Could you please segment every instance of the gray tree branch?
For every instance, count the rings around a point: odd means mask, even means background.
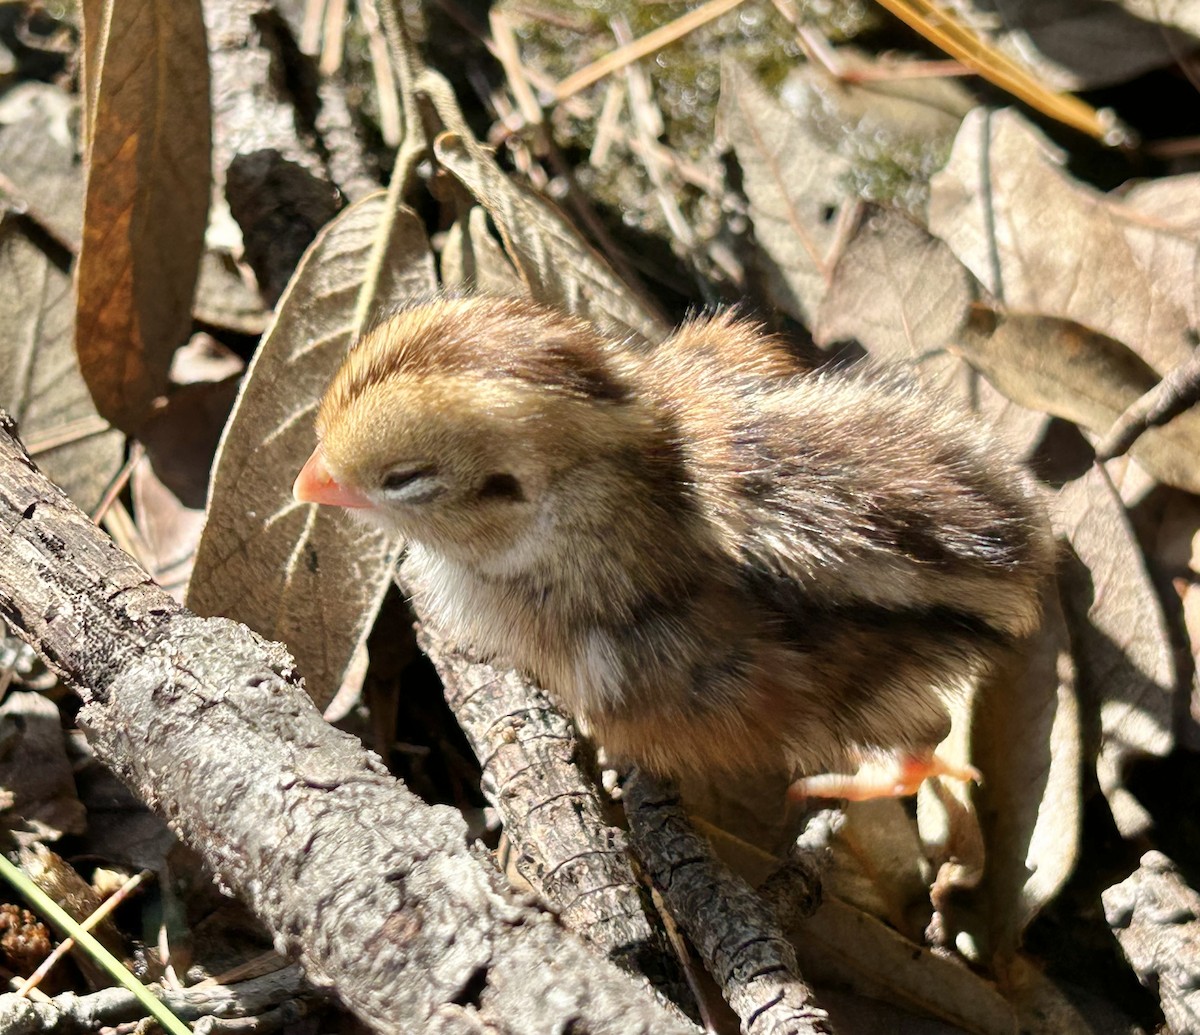
[[[461,816],[449,808],[427,806],[398,783],[355,739],[328,726],[312,706],[287,651],[229,620],[199,618],[176,604],[35,469],[4,414],[0,419],[0,611],[83,698],[80,718],[99,757],[188,842],[273,932],[278,950],[299,960],[313,984],[333,993],[374,1031],[493,1032],[692,1033],[696,1031],[615,966],[594,955],[550,917],[508,893],[494,868],[471,848]]]

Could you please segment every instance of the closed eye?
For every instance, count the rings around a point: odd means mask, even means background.
[[[446,483],[434,466],[425,465],[415,467],[397,468],[387,473],[381,484],[381,494],[391,502],[405,504],[423,503],[441,495],[446,491]]]
[[[410,485],[415,481],[421,478],[427,478],[436,474],[436,469],[431,466],[393,470],[386,475],[381,486],[385,491],[398,490]]]

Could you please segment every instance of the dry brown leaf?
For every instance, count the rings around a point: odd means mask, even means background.
[[[1105,433],[1121,413],[1159,380],[1147,364],[1118,341],[1066,320],[1020,314],[999,317],[983,312],[957,339],[956,350],[1007,397],[1025,406],[1071,420],[1098,435]],[[1200,411],[1193,408],[1161,427],[1148,429],[1133,445],[1129,453],[1160,482],[1200,493]]]
[[[1200,36],[1200,8],[1189,0],[1119,0],[1120,6],[1126,10],[1152,24],[1176,27],[1190,33],[1194,36]],[[1174,52],[1173,59],[1178,60],[1178,52]]]
[[[843,187],[867,201],[874,201],[915,214],[923,213],[928,203],[929,178],[944,164],[962,119],[978,102],[961,79],[950,77],[871,77],[878,68],[878,55],[858,50],[853,44],[837,46],[835,61],[847,79],[834,80],[819,62],[807,61],[792,69],[779,90],[779,98],[791,112],[801,114],[826,149],[845,157],[851,165]],[[865,77],[862,81],[851,81],[859,72]]]
[[[864,219],[838,261],[813,330],[815,341],[823,346],[854,337],[878,358],[910,362],[947,345],[965,324],[974,295],[972,278],[946,245],[900,213],[887,209],[874,209]]]
[[[1007,400],[958,356],[935,353],[960,337],[974,297],[974,281],[946,244],[894,209],[873,209],[861,223],[839,259],[813,335],[819,344],[827,346],[841,339],[854,338],[880,363],[908,366],[923,383],[948,394],[998,428],[1016,455],[1027,456],[1042,436],[1049,419],[1045,415]]]
[[[191,304],[201,257],[210,190],[210,120],[206,39],[199,0],[154,0],[136,5],[107,0],[102,9],[90,4],[85,9],[85,52],[88,58],[87,96],[95,102],[88,107],[87,168],[82,245],[77,266],[76,348],[81,369],[101,415],[123,430],[136,431],[148,414],[152,401],[165,390],[171,354],[186,338],[191,321]]]
[[[1080,91],[1126,82],[1148,71],[1174,65],[1189,48],[1188,38],[1180,33],[1171,33],[1167,26],[1197,25],[1195,5],[1186,0],[1113,0],[1097,3],[1081,3],[1077,0],[1005,0],[1003,5],[976,2],[955,4],[959,13],[973,11],[976,27],[985,27],[992,42],[1053,90]]]
[[[1175,717],[1176,738],[1181,746],[1190,751],[1200,751],[1200,498],[1174,494],[1168,501],[1157,534],[1154,556],[1159,572],[1171,580],[1173,588],[1181,600],[1183,630],[1193,663],[1192,682],[1187,699],[1179,701]]]
[[[1022,1035],[1094,1035],[1094,1029],[1047,975],[1042,967],[1021,954],[1006,962],[999,977],[1006,997],[1013,1006],[1020,1020]]]
[[[1147,217],[1158,221],[1190,236],[1200,236],[1200,208],[1194,203],[1200,195],[1200,172],[1141,181],[1133,185],[1121,195],[1122,202],[1130,208]]]
[[[0,706],[0,742],[5,746],[0,758],[0,786],[13,795],[12,815],[5,821],[5,828],[11,830],[20,844],[27,845],[34,841],[54,841],[66,834],[82,834],[86,826],[85,810],[77,796],[70,763],[65,750],[61,717],[55,704],[38,692],[11,692]]]
[[[398,545],[329,509],[296,503],[290,494],[293,480],[316,442],[313,423],[317,404],[361,324],[361,314],[410,297],[428,295],[437,287],[423,224],[410,210],[401,208],[389,219],[389,199],[377,194],[350,206],[323,230],[304,257],[280,303],[278,313],[249,370],[218,455],[210,493],[208,522],[197,552],[187,604],[202,614],[223,614],[289,646],[315,700],[322,704],[331,699],[371,626],[397,557]]]
[[[974,797],[985,845],[986,868],[973,898],[981,920],[976,924],[964,919],[964,928],[984,958],[1012,957],[1025,927],[1067,880],[1078,857],[1081,816],[1081,731],[1075,671],[1070,652],[1071,645],[1053,582],[1043,588],[1043,622],[1040,631],[979,684],[974,701],[971,735],[971,760],[985,777]]]
[[[209,248],[204,252],[197,281],[194,314],[196,319],[215,328],[227,328],[244,335],[261,335],[266,327],[269,315],[253,279],[243,276],[230,253]]]
[[[187,507],[157,474],[149,461],[143,456],[132,469],[130,485],[135,523],[145,543],[147,569],[157,584],[178,601],[182,603],[191,573],[196,548],[205,524],[205,509]]]
[[[441,256],[441,280],[447,288],[475,291],[481,294],[501,296],[519,296],[525,294],[525,287],[500,245],[488,230],[486,210],[474,204],[465,214],[460,214],[450,229]]]
[[[21,436],[38,464],[84,511],[93,511],[122,462],[124,435],[108,426],[98,415],[78,368],[72,344],[73,309],[70,276],[56,265],[9,220],[0,222],[0,326],[5,330],[0,336],[0,406],[18,420]]]
[[[717,116],[718,134],[733,151],[740,166],[757,243],[765,262],[771,301],[805,324],[812,327],[829,283],[835,257],[830,255],[839,211],[850,194],[846,185],[850,163],[824,146],[809,124],[769,96],[752,75],[730,61],[722,64],[721,96]]]
[[[1097,762],[1098,778],[1121,834],[1131,838],[1147,832],[1153,819],[1123,786],[1123,771],[1127,762],[1138,755],[1165,756],[1174,748],[1173,727],[1177,674],[1163,610],[1121,500],[1104,473],[1093,467],[1086,475],[1062,487],[1052,509],[1056,532],[1070,541],[1077,559],[1064,578],[1064,606],[1071,625],[1083,693],[1100,716],[1102,737]]]
[[[992,113],[979,108],[965,118],[946,168],[931,180],[930,230],[947,242],[958,257],[1007,309],[1068,318],[1125,343],[1162,374],[1190,355],[1189,329],[1200,324],[1200,295],[1195,290],[1195,271],[1200,261],[1200,243],[1185,225],[1176,226],[1147,216],[1074,180],[1062,168],[1063,158],[1038,131],[1012,109]],[[1200,205],[1199,184],[1187,209]]]
[[[832,843],[834,864],[825,877],[824,886],[828,893],[886,922],[911,939],[920,942],[929,920],[929,874],[915,824],[901,800],[888,798],[851,803],[845,809],[845,821],[838,829]]]
[[[787,770],[735,773],[721,772],[693,773],[676,781],[683,804],[694,821],[702,825],[719,856],[734,872],[756,886],[768,877],[787,856],[806,823],[806,809],[788,797],[787,790],[793,779]]]
[[[650,300],[639,298],[553,204],[509,178],[500,168],[490,151],[477,142],[465,121],[452,88],[442,75],[427,69],[420,73],[415,87],[434,108],[445,129],[433,142],[434,157],[466,190],[492,218],[528,294],[537,301],[560,307],[588,320],[612,334],[646,342],[661,342],[672,330]]]
[[[186,385],[173,392],[146,423],[141,438],[145,451],[132,470],[130,486],[136,525],[144,541],[148,569],[157,583],[182,602],[197,545],[205,522],[205,499],[209,474],[217,445],[239,388],[237,377],[218,382],[203,382]]]
[[[76,144],[72,126],[78,111],[78,101],[61,88],[47,83],[26,82],[15,87],[0,100],[0,193],[11,192],[11,201],[72,252],[77,252],[80,244],[83,201],[82,171],[76,160]]]
[[[878,920],[837,899],[828,898],[814,916],[793,924],[787,932],[796,949],[800,970],[809,980],[834,982],[852,989],[856,993],[914,1008],[980,1035],[1016,1035],[1018,1027],[1014,1012],[994,986],[962,964],[917,945]]]

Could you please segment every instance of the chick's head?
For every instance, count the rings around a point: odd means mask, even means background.
[[[298,500],[346,506],[364,520],[449,553],[476,558],[511,547],[538,519],[566,470],[627,437],[636,422],[626,386],[601,341],[585,323],[519,300],[442,299],[401,311],[374,329],[351,351],[323,398],[317,420],[318,446],[295,484]]]

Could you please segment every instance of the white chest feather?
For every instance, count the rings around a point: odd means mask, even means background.
[[[514,590],[507,580],[488,571],[482,571],[411,544],[403,565],[406,581],[414,590],[418,609],[449,638],[497,661],[509,663],[535,676],[575,714],[600,709],[619,700],[626,677],[617,646],[606,632],[595,628],[570,634],[546,610],[553,602],[540,603]]]

